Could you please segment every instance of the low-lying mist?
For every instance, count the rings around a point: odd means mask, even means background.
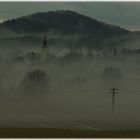
[[[100,130],[105,129],[140,129],[140,119],[139,121],[140,114],[139,105],[140,93],[139,95],[140,87],[139,88],[140,78],[139,73],[140,67],[136,60],[129,60],[122,61],[112,58],[112,60],[107,60],[102,58],[100,59],[96,59],[62,64],[57,63],[35,64],[31,64],[8,62],[1,62],[0,67],[0,127],[46,127],[69,128],[92,129]],[[112,114],[112,96],[109,89],[117,88],[119,93],[115,95],[115,114]],[[36,82],[32,84],[32,77]],[[39,78],[43,75],[46,79]],[[31,83],[28,87],[28,82]]]

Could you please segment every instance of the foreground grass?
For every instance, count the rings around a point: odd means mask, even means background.
[[[136,131],[104,131],[100,131],[82,130],[64,129],[56,129],[48,128],[50,129],[42,128],[0,128],[0,138],[140,138],[140,131],[136,130]]]

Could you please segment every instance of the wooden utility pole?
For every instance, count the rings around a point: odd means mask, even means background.
[[[115,112],[115,94],[117,94],[119,89],[115,88],[111,88],[110,90],[109,88],[109,93],[113,94],[112,95],[112,114],[116,113]]]

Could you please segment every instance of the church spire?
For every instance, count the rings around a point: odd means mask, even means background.
[[[43,44],[43,48],[47,48],[47,36],[45,32],[44,37]]]
[[[41,60],[43,63],[48,61],[48,46],[47,37],[46,33],[44,34],[43,43],[41,49]]]

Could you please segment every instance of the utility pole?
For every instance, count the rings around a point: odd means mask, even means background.
[[[118,90],[120,89],[115,88],[111,88],[110,90],[109,88],[109,93],[113,94],[112,95],[112,114],[116,113],[115,112],[115,94],[119,93]]]

